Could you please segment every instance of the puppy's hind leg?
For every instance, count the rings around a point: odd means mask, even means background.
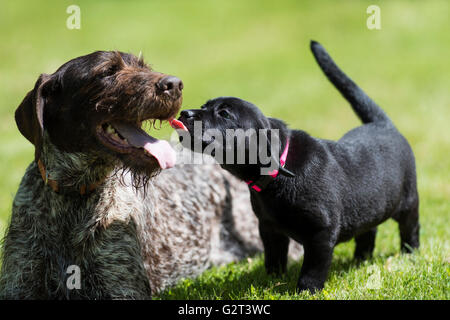
[[[418,200],[416,204],[410,209],[401,212],[396,219],[399,224],[400,235],[401,241],[401,251],[407,253],[412,253],[413,250],[419,248],[419,232],[420,228],[419,219]]]
[[[360,261],[368,259],[372,257],[373,252],[375,245],[375,240],[377,231],[376,227],[372,229],[355,237],[356,246],[354,254],[354,259]]]

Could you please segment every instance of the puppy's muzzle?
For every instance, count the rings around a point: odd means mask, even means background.
[[[180,114],[180,118],[182,118],[188,120],[197,120],[198,118],[198,114],[197,110],[183,110]]]

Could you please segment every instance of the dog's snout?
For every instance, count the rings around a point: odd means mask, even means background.
[[[183,89],[183,85],[182,81],[178,78],[174,76],[167,76],[163,78],[156,84],[159,89],[165,91],[173,92],[180,91]]]
[[[193,118],[194,118],[196,114],[195,110],[183,110],[180,114],[180,116],[186,119]]]

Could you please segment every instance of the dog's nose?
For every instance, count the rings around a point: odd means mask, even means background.
[[[182,81],[178,78],[174,76],[167,76],[163,78],[156,84],[159,89],[165,91],[169,91],[170,93],[175,92],[179,90],[180,92],[183,88],[183,84]]]
[[[186,119],[192,118],[195,117],[195,110],[183,110],[180,114],[180,116]]]

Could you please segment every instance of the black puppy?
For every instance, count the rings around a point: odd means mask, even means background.
[[[300,130],[290,130],[282,121],[265,117],[258,108],[250,103],[237,98],[223,97],[208,101],[200,110],[185,110],[173,126],[187,130],[193,135],[193,121],[201,121],[203,130],[214,128],[225,134],[227,129],[279,129],[280,175],[275,172],[268,176],[260,176],[262,162],[238,164],[222,164],[224,168],[249,184],[253,209],[259,220],[260,233],[265,249],[265,267],[268,272],[286,271],[289,237],[304,245],[304,259],[297,287],[301,290],[307,289],[311,291],[323,288],[332,259],[333,249],[338,243],[355,238],[356,243],[355,258],[363,259],[371,256],[374,248],[377,225],[392,217],[399,223],[402,251],[409,252],[419,247],[418,194],[416,184],[415,161],[413,153],[408,143],[384,112],[350,79],[339,69],[321,45],[313,41],[310,46],[318,63],[328,78],[349,102],[364,124],[348,132],[338,141],[317,139]],[[210,138],[191,136],[194,140],[202,139],[203,148],[211,142]],[[289,177],[291,171],[295,177]]]

